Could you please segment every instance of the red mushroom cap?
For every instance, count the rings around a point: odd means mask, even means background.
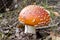
[[[30,26],[39,25],[37,24],[42,25],[47,25],[50,21],[50,16],[46,10],[40,6],[34,5],[30,5],[26,7],[20,12],[18,20],[21,22],[22,22],[27,25],[32,25]]]

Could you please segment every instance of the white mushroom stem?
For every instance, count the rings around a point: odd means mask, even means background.
[[[25,25],[25,33],[27,33],[36,34],[35,27],[27,25]]]

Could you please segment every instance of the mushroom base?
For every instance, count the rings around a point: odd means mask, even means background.
[[[25,32],[23,33],[27,33],[36,34],[35,27],[27,25],[25,25]]]

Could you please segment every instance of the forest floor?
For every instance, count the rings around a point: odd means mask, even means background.
[[[52,18],[51,23],[46,27],[48,28],[42,28],[36,29],[36,33],[37,33],[36,35],[29,34],[25,34],[24,32],[24,25],[22,24],[18,21],[18,17],[19,13],[23,7],[21,8],[22,7],[18,7],[16,10],[10,11],[3,13],[0,14],[0,40],[51,40],[52,37],[50,35],[51,32],[55,34],[56,34],[60,35],[59,31],[60,33],[59,29],[60,31],[60,16],[52,16],[53,20]],[[22,25],[23,27],[21,29],[20,27],[20,31],[21,32],[17,33],[16,32],[16,28],[18,25]],[[59,13],[60,13],[59,9],[60,11],[59,7],[60,5],[58,3],[58,7],[56,4],[57,7],[53,9],[56,11]],[[35,36],[37,36],[37,39],[35,39]],[[39,33],[39,35],[38,35],[37,30]],[[18,38],[17,36],[19,34]],[[25,7],[25,4],[24,5]],[[23,6],[23,5],[22,4],[22,6]]]

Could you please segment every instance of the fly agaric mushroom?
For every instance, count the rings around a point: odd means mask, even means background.
[[[42,25],[47,25],[50,21],[50,16],[48,12],[42,7],[37,5],[30,5],[26,7],[20,12],[18,19],[19,21],[25,24],[25,33],[30,33],[35,34],[35,25],[39,25],[37,24],[44,26]]]

